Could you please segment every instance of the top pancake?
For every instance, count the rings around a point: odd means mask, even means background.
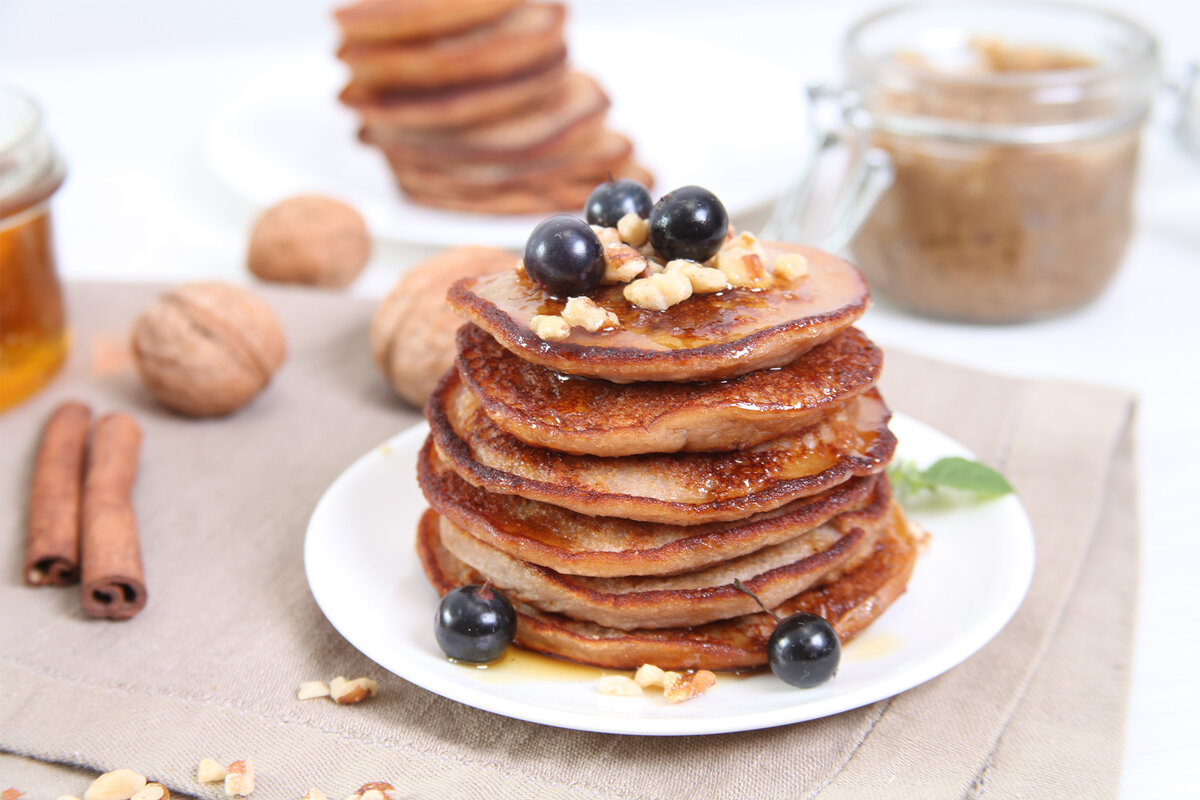
[[[871,304],[866,281],[852,264],[816,248],[792,244],[764,243],[768,264],[781,252],[798,252],[808,260],[808,275],[790,280],[776,274],[770,287],[758,290],[738,289],[694,296],[664,311],[649,311],[632,306],[623,296],[623,286],[601,286],[588,295],[599,305],[617,315],[620,329],[593,333],[574,327],[564,341],[544,341],[530,328],[533,316],[560,314],[566,301],[549,295],[522,272],[514,270],[485,278],[458,281],[449,291],[448,300],[458,313],[492,335],[500,344],[524,360],[566,373],[624,383],[643,381],[707,381],[730,378],[757,370],[784,366],[854,323]]]
[[[334,15],[345,40],[356,42],[374,42],[418,39],[449,34],[492,21],[516,8],[522,0],[405,0],[360,0],[334,11]]]
[[[337,55],[350,69],[351,79],[346,91],[356,96],[400,90],[431,89],[499,79],[524,72],[561,52],[564,45],[562,31],[566,12],[560,4],[528,2],[490,22],[448,35],[410,40],[377,42],[348,38]]]

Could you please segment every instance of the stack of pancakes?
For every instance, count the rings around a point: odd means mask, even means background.
[[[361,0],[335,12],[344,40],[338,54],[352,72],[340,99],[361,116],[360,139],[383,152],[400,187],[414,202],[453,209],[489,213],[530,213],[582,207],[592,188],[612,174],[649,183],[650,175],[634,161],[631,141],[604,126],[610,100],[594,78],[568,69],[563,30],[565,13],[561,4],[512,0]]]
[[[904,591],[918,550],[884,473],[896,443],[887,426],[890,414],[875,386],[882,363],[880,351],[852,325],[870,304],[867,287],[854,266],[818,250],[790,245],[768,245],[767,262],[786,249],[807,258],[808,275],[790,279],[775,275],[769,288],[697,295],[663,312],[640,310],[626,302],[619,286],[602,286],[588,296],[619,317],[619,329],[590,333],[575,327],[563,341],[543,341],[529,327],[534,314],[558,314],[563,307],[519,270],[457,282],[449,293],[450,304],[470,322],[459,330],[457,363],[443,378],[425,409],[432,431],[419,457],[418,477],[431,508],[421,520],[417,546],[427,575],[439,592],[486,580],[505,592],[518,610],[517,644],[533,650],[603,667],[633,670],[645,662],[672,669],[736,669],[765,665],[773,620],[733,582],[736,578],[782,616],[804,610],[826,617],[845,641],[858,633]]]

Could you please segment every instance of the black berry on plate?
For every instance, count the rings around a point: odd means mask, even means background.
[[[702,262],[716,254],[725,240],[729,222],[727,211],[719,199],[711,192],[701,187],[689,185],[675,190],[661,197],[653,207],[649,216],[649,236],[655,251],[665,259],[686,259]]]
[[[586,294],[598,284],[604,272],[603,248],[596,234],[586,222],[574,217],[561,215],[548,218],[537,225],[528,238],[524,252],[524,266],[529,276],[552,295],[568,297]]]
[[[512,605],[504,595],[491,586],[467,585],[451,591],[443,597],[437,610],[435,625],[435,634],[438,644],[447,656],[458,661],[473,663],[486,663],[499,659],[513,641],[516,629],[516,615]]]
[[[633,213],[644,219],[648,217],[652,207],[652,201],[649,192],[642,184],[630,179],[611,179],[596,186],[589,196],[585,205],[585,215],[588,223],[604,227],[615,227],[620,219],[628,213]]]
[[[792,685],[802,688],[811,688],[829,681],[838,671],[841,654],[841,643],[837,633],[828,621],[818,615],[807,613],[798,613],[784,619],[778,623],[768,642],[768,658],[771,669],[779,678]]]

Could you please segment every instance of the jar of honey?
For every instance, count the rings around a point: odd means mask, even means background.
[[[40,108],[30,99],[17,91],[0,85],[0,412],[20,402],[46,384],[63,363],[69,347],[62,292],[53,247],[49,201],[64,179],[64,165],[44,129]]]

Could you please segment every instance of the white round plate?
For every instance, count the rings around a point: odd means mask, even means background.
[[[578,730],[641,735],[695,735],[758,729],[813,719],[859,707],[913,688],[960,663],[984,645],[1008,622],[1025,596],[1035,565],[1033,535],[1026,513],[1015,496],[950,509],[912,512],[912,516],[932,534],[931,544],[919,559],[907,592],[844,651],[840,671],[831,682],[811,690],[795,690],[767,672],[745,677],[718,677],[717,687],[698,699],[673,706],[650,694],[631,698],[607,697],[596,692],[594,673],[582,669],[583,679],[546,679],[535,671],[528,680],[495,681],[487,672],[448,663],[436,643],[432,626],[438,599],[423,574],[414,549],[416,523],[427,506],[415,481],[415,460],[428,429],[422,425],[398,435],[361,457],[332,484],[315,508],[305,537],[305,566],[312,593],[330,622],[351,644],[386,669],[430,691],[465,704],[518,719]],[[900,442],[898,456],[926,465],[942,455],[971,455],[943,434],[898,413],[891,424]]]
[[[782,191],[798,167],[805,126],[800,77],[786,73],[756,52],[722,52],[721,58],[697,58],[695,43],[672,40],[667,32],[620,32],[622,57],[614,57],[611,34],[602,30],[579,31],[571,43],[571,63],[597,77],[613,101],[608,125],[633,139],[638,158],[656,174],[656,195],[682,185],[697,184],[713,190],[734,216],[765,206]],[[358,142],[356,116],[335,99],[346,79],[344,68],[330,54],[288,63],[252,84],[210,123],[203,140],[204,159],[220,180],[256,206],[267,206],[296,193],[320,193],[342,198],[360,210],[373,234],[380,239],[443,246],[472,244],[519,248],[541,216],[496,216],[442,211],[408,202],[394,184],[387,163],[378,152]],[[689,68],[674,85],[654,87],[645,75],[649,58],[655,63],[687,63]]]

